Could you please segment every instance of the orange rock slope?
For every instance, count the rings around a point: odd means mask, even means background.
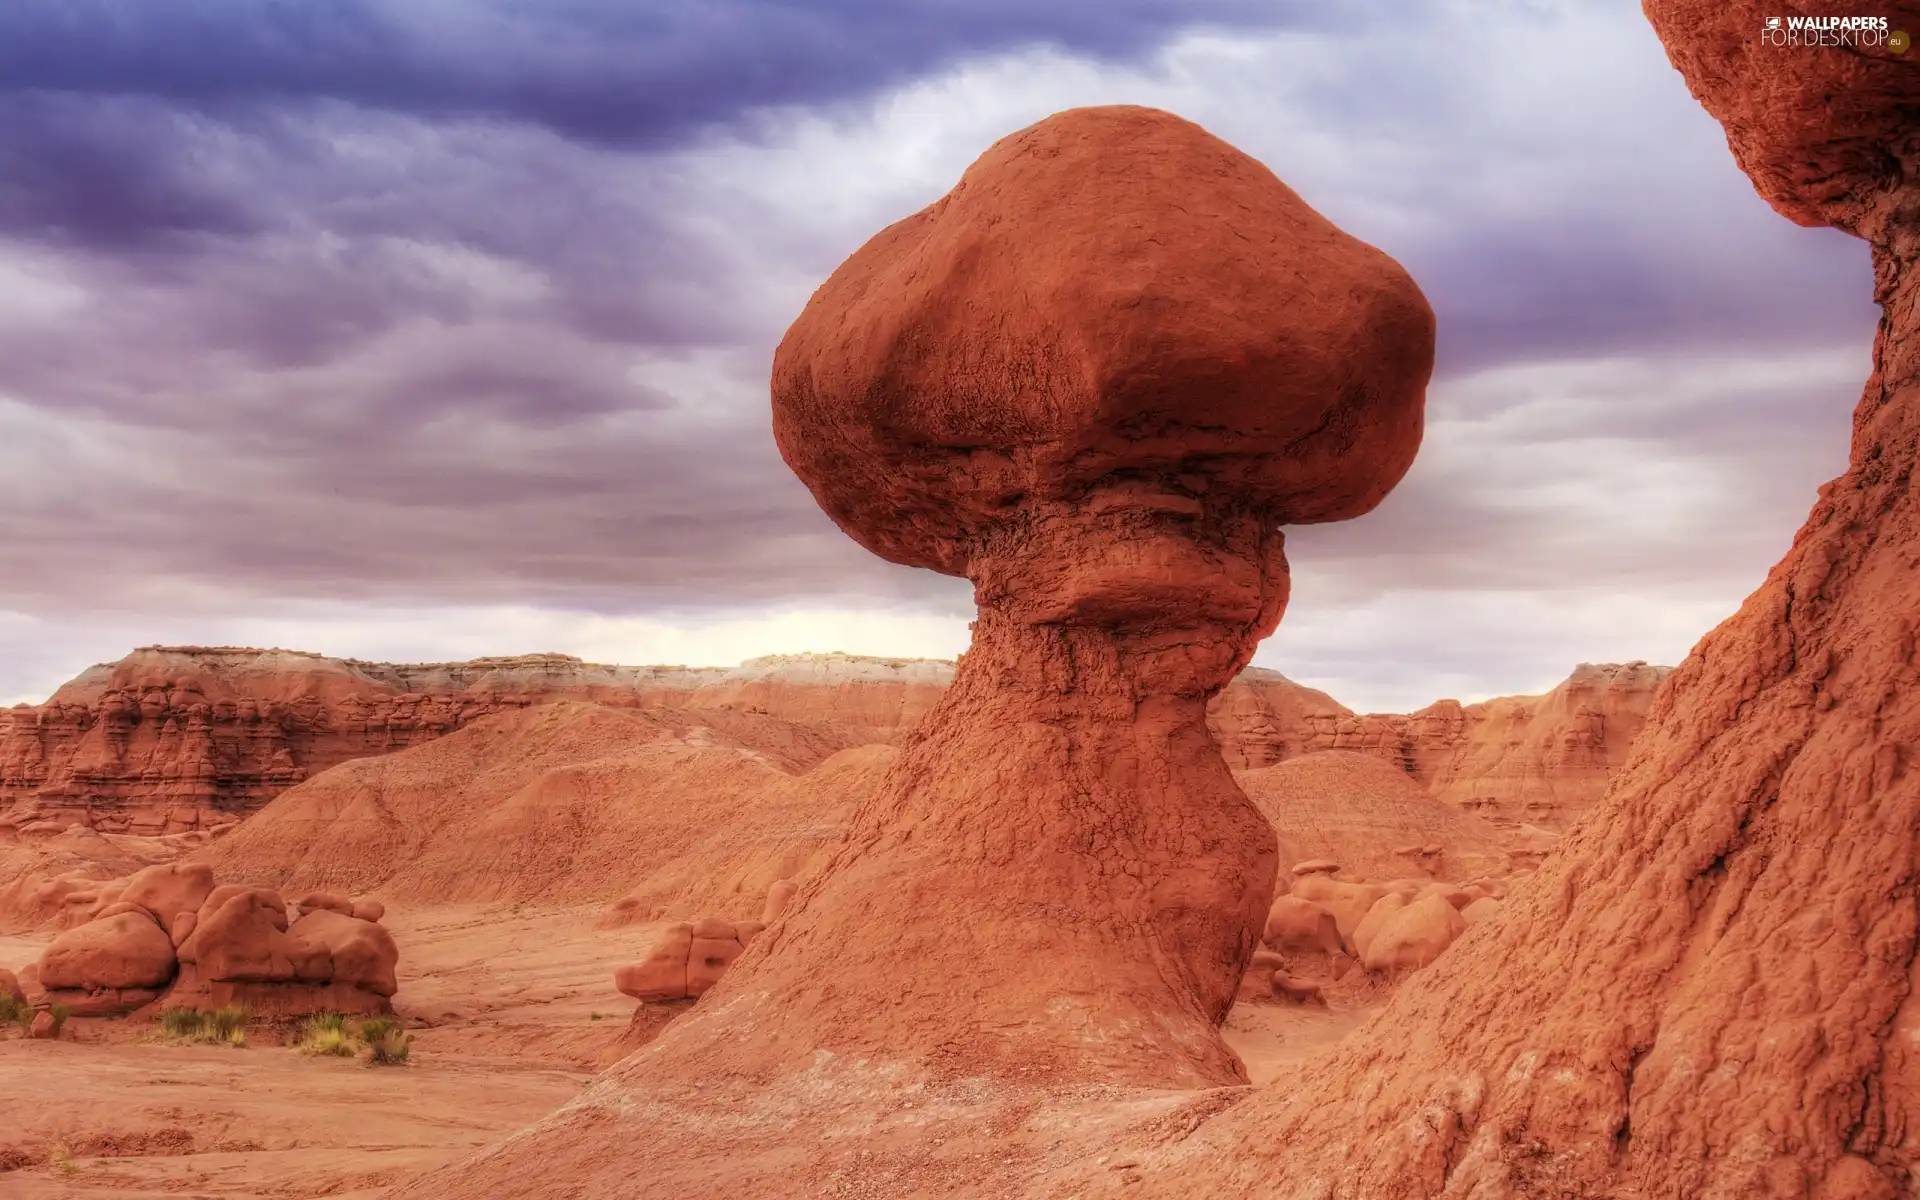
[[[1649,0],[1648,13],[1695,94],[1726,126],[1734,151],[1765,197],[1794,220],[1834,224],[1869,244],[1882,316],[1846,473],[1826,486],[1787,555],[1736,615],[1704,639],[1657,698],[1645,732],[1607,796],[1496,920],[1477,927],[1357,1036],[1283,1087],[1263,1091],[1183,1140],[1145,1150],[1137,1195],[1356,1198],[1593,1196],[1885,1200],[1913,1194],[1920,1148],[1920,1012],[1915,1012],[1916,875],[1920,873],[1920,660],[1920,508],[1910,483],[1920,440],[1920,62],[1884,49],[1767,48],[1756,35],[1777,8],[1738,0]],[[1920,6],[1881,6],[1909,29],[1920,29]],[[1064,1192],[1094,1189],[1091,1169]]]
[[[225,878],[291,890],[375,891],[390,899],[434,903],[511,900],[577,903],[629,901],[612,920],[650,920],[666,909],[750,916],[773,880],[810,868],[839,838],[849,803],[864,796],[895,752],[887,746],[849,747],[818,729],[755,713],[623,709],[565,701],[481,719],[453,734],[405,752],[347,763],[286,792],[232,833],[198,854]]]

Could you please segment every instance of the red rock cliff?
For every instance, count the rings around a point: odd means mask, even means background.
[[[1445,699],[1412,714],[1355,714],[1323,693],[1297,685],[1272,670],[1249,669],[1215,700],[1208,717],[1229,764],[1237,769],[1260,768],[1320,750],[1354,750],[1383,758],[1419,780],[1437,795],[1503,824],[1523,822],[1558,828],[1598,801],[1643,725],[1654,694],[1671,669],[1639,663],[1579,665],[1568,679],[1544,695],[1503,697],[1468,705]]]
[[[293,651],[154,646],[88,671],[63,687],[44,705],[0,710],[0,815],[18,824],[83,822],[106,832],[163,833],[227,823],[253,811],[293,784],[348,759],[389,752],[443,735],[483,715],[562,696],[626,705],[670,702],[673,693],[722,674],[673,668],[601,667],[558,654],[475,660],[467,663],[395,665],[344,660]]]

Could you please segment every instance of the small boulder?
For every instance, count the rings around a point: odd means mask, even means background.
[[[640,962],[619,968],[615,974],[615,984],[619,991],[636,999],[646,1001],[681,999],[687,996],[688,966],[693,940],[693,924],[681,923],[667,928]]]
[[[1419,890],[1414,897],[1415,901],[1432,896],[1439,896],[1458,909],[1463,909],[1479,897],[1468,890],[1448,883],[1437,882],[1428,885]]]
[[[1431,964],[1467,927],[1458,909],[1439,896],[1431,896],[1410,904],[1387,920],[1370,940],[1363,960],[1368,970],[1385,971],[1414,969]]]
[[[143,912],[127,912],[76,927],[58,936],[49,944],[40,961],[40,983],[47,989],[136,989],[162,986],[173,978],[176,967],[175,947],[150,916]]]
[[[26,999],[26,993],[20,981],[13,971],[0,967],[0,998],[10,999],[16,1003],[24,1003]]]
[[[1353,932],[1350,943],[1354,956],[1364,961],[1369,947],[1379,932],[1392,917],[1406,908],[1410,901],[1403,892],[1390,892],[1377,900]]]
[[[386,910],[384,904],[376,900],[364,898],[353,902],[351,915],[356,919],[373,923],[378,923],[383,920]]]
[[[58,1029],[55,1019],[50,1011],[45,1008],[36,1013],[31,1022],[29,1030],[29,1036],[35,1039],[52,1039],[56,1037]]]
[[[1294,877],[1299,878],[1316,874],[1330,874],[1337,873],[1340,869],[1340,865],[1335,859],[1311,859],[1292,866],[1291,873]]]
[[[214,876],[210,867],[197,863],[171,863],[145,868],[129,877],[119,897],[120,902],[140,905],[152,914],[162,929],[170,928],[177,914],[198,911],[215,888]]]
[[[180,950],[182,960],[196,963],[199,979],[211,982],[325,982],[332,974],[327,950],[306,940],[293,938],[277,922],[284,917],[284,907],[276,894],[255,888],[230,897],[217,910],[198,921],[195,930]]]
[[[378,924],[323,908],[305,912],[289,929],[288,936],[324,947],[330,956],[333,982],[351,984],[390,998],[397,990],[398,948],[391,934]]]
[[[1292,890],[1292,895],[1319,903],[1333,913],[1341,938],[1351,946],[1355,930],[1376,902],[1386,893],[1386,889],[1375,885],[1347,883],[1322,874],[1315,874],[1298,880]]]
[[[1338,954],[1345,952],[1334,913],[1317,902],[1292,895],[1284,895],[1277,898],[1270,909],[1263,933],[1263,942],[1274,950],[1286,953],[1303,953],[1320,952]]]
[[[1273,996],[1284,1001],[1297,1004],[1326,1007],[1327,1003],[1321,985],[1314,982],[1295,979],[1283,970],[1275,970],[1270,976],[1270,988]]]

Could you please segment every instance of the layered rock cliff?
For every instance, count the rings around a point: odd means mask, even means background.
[[[338,763],[415,746],[464,727],[480,717],[557,699],[585,700],[622,708],[682,708],[707,713],[738,712],[827,727],[834,744],[894,743],[936,704],[954,675],[951,662],[825,654],[768,656],[731,668],[602,665],[555,653],[432,664],[373,663],[295,651],[151,646],[82,673],[42,705],[0,709],[0,820],[51,831],[79,821],[104,832],[165,833],[219,826],[257,810],[282,791]],[[1247,669],[1213,702],[1207,717],[1230,768],[1259,768],[1321,750],[1360,750],[1394,763],[1438,794],[1502,823],[1559,824],[1596,800],[1638,729],[1665,668],[1584,665],[1546,696],[1502,698],[1468,706],[1445,700],[1413,714],[1358,715],[1329,696],[1266,669]]]
[[[1353,750],[1381,757],[1428,786],[1433,793],[1503,824],[1564,825],[1600,798],[1645,720],[1654,694],[1671,669],[1634,661],[1626,664],[1580,664],[1569,678],[1544,695],[1503,697],[1469,705],[1445,699],[1411,714],[1355,714],[1322,692],[1299,686],[1273,670],[1249,669],[1214,702],[1209,719],[1230,765],[1237,769],[1259,768],[1322,750]]]
[[[227,823],[255,810],[287,787],[342,761],[396,750],[444,735],[483,715],[562,696],[630,706],[651,703],[723,673],[670,667],[602,667],[559,655],[477,659],[466,663],[399,665],[337,659],[296,651],[193,647],[149,647],[82,673],[42,705],[0,710],[0,816],[28,829],[47,821],[59,828],[78,820],[106,832],[167,833]]]

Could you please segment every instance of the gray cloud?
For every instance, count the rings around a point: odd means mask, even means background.
[[[535,6],[498,0],[335,0],[311,4],[232,0],[13,0],[0,11],[0,91],[149,96],[186,110],[229,116],[236,112],[332,101],[437,120],[486,119],[542,125],[573,139],[654,148],[671,144],[769,105],[818,105],[854,99],[969,57],[1047,43],[1110,61],[1136,60],[1182,29],[1211,24],[1242,29],[1360,23],[1333,19],[1326,6],[1258,0],[970,0],[823,0],[803,5],[763,0],[674,0],[637,6],[609,0],[548,0]]]
[[[835,531],[777,459],[766,424],[765,371],[772,346],[813,285],[866,235],[941,193],[988,140],[1062,106],[1128,100],[1172,106],[1261,157],[1332,218],[1407,262],[1440,312],[1442,357],[1428,448],[1404,486],[1368,519],[1291,535],[1303,585],[1288,627],[1326,631],[1328,606],[1396,614],[1395,593],[1737,595],[1783,547],[1819,480],[1837,469],[1872,321],[1863,251],[1843,235],[1792,228],[1760,203],[1634,13],[1588,4],[1540,5],[1492,25],[1451,4],[1405,15],[1385,56],[1366,31],[1272,5],[691,5],[639,15],[609,4],[406,6],[211,5],[46,4],[31,0],[0,11],[0,458],[0,608],[40,616],[98,610],[214,613],[320,599],[359,606],[532,604],[579,611],[664,613],[809,600],[964,612],[965,584],[879,564]],[[1356,634],[1327,678],[1412,670],[1398,651],[1368,668]],[[1284,35],[1221,33],[1286,21]]]

